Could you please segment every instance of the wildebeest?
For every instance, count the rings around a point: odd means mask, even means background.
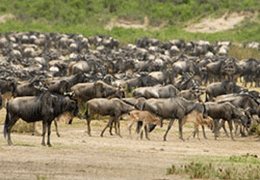
[[[260,118],[260,112],[259,114],[258,109],[260,104],[257,99],[253,96],[247,93],[235,94],[237,93],[231,93],[233,94],[229,94],[218,96],[215,98],[215,102],[229,102],[235,106],[235,107],[244,109],[249,111],[251,115],[258,115]]]
[[[213,83],[207,86],[206,88],[205,101],[207,101],[211,100],[215,97],[219,96],[220,95],[234,93],[239,93],[247,90],[243,88],[235,84],[237,83],[230,81],[224,81],[222,82]]]
[[[200,87],[200,89],[196,88],[197,89],[193,89],[183,90],[178,93],[177,96],[182,97],[186,99],[191,100],[199,99],[201,98],[200,96],[204,93]]]
[[[232,132],[232,120],[235,119],[241,119],[242,123],[246,126],[249,124],[250,120],[243,111],[239,110],[233,105],[229,102],[218,103],[216,102],[206,102],[205,104],[207,113],[213,120],[214,118],[215,131],[214,129],[215,135],[215,139],[217,139],[217,136],[219,128],[217,124],[218,120],[222,119],[223,120],[228,122],[230,130],[231,139],[234,140]]]
[[[141,87],[154,86],[158,84],[159,84],[158,81],[151,76],[147,74],[141,74],[139,77],[133,78],[126,81],[127,91],[129,92],[133,89],[131,88]]]
[[[179,91],[175,86],[170,84],[165,86],[159,84],[159,85],[154,86],[150,87],[144,87],[136,88],[133,92],[133,96],[136,97],[143,97],[148,99],[149,98],[167,98],[174,97],[177,93],[178,95]]]
[[[64,80],[54,80],[50,81],[47,81],[49,85],[48,90],[52,93],[63,94],[70,91],[70,85],[68,81]]]
[[[106,98],[95,98],[88,101],[86,107],[86,111],[84,117],[85,118],[87,118],[87,126],[88,130],[87,132],[91,137],[91,134],[90,123],[96,113],[103,116],[108,115],[110,116],[110,120],[102,131],[101,134],[101,138],[103,135],[103,134],[108,127],[112,127],[112,123],[116,123],[115,127],[118,127],[118,131],[117,129],[116,132],[120,137],[120,127],[119,116],[121,116],[121,115],[129,112],[135,109],[134,107],[128,104],[117,98],[108,99]]]
[[[16,122],[20,118],[27,122],[31,122],[42,121],[43,124],[42,145],[45,145],[45,140],[46,126],[48,131],[47,146],[51,146],[50,140],[51,128],[51,124],[53,120],[61,114],[68,111],[73,112],[76,117],[78,113],[77,103],[76,101],[69,98],[70,97],[65,97],[61,95],[54,95],[49,92],[50,91],[46,91],[41,93],[41,94],[37,96],[19,97],[12,99],[7,103],[6,112],[6,118],[4,124],[4,137],[8,136],[8,144],[12,146],[11,135],[10,137],[11,129]]]
[[[91,60],[87,61],[83,61],[71,62],[68,66],[68,75],[77,74],[85,73],[89,73],[91,71],[95,71],[96,69],[95,70],[96,66],[95,68],[95,62]]]
[[[197,133],[197,137],[199,140],[199,126],[203,127],[202,128],[203,136],[206,140],[207,139],[205,131],[205,129],[204,125],[208,126],[211,129],[213,129],[213,119],[208,116],[207,118],[203,118],[200,112],[199,114],[197,111],[193,111],[193,112],[185,116],[184,116],[183,120],[183,124],[185,124],[187,121],[193,123],[194,127],[193,137],[194,139]],[[189,136],[188,139],[190,138]]]
[[[4,107],[6,103],[12,96],[13,96],[16,90],[17,86],[17,82],[13,79],[6,80],[4,79],[0,79],[0,88],[1,98],[3,102],[2,102]]]
[[[96,98],[116,97],[121,98],[126,97],[123,89],[119,87],[115,87],[107,84],[102,81],[95,81],[97,82],[89,83],[79,83],[71,87],[71,91],[74,91],[75,95],[75,98],[78,99],[80,107],[80,109],[82,109],[84,105],[85,102],[91,99]]]
[[[15,80],[11,79],[10,80],[0,79],[0,93],[2,94],[6,94],[4,93],[9,92],[14,93],[16,89],[17,85],[17,82]]]
[[[140,120],[142,123],[142,125],[140,133],[140,138],[142,139],[143,132],[145,132],[146,138],[146,139],[150,140],[148,136],[148,131],[150,131],[149,127],[150,129],[149,124],[159,125],[160,123],[161,125],[162,126],[160,117],[157,116],[148,111],[132,110],[132,111],[128,113],[128,118],[127,119],[132,122],[128,125],[128,129],[131,136],[131,127],[132,127],[134,123],[138,123]]]
[[[16,91],[14,93],[14,97],[29,96],[36,96],[42,93],[41,92],[41,91],[39,87],[44,87],[46,84],[41,80],[37,78],[33,79],[32,81],[28,82],[24,82],[18,85],[17,86]]]
[[[149,99],[139,98],[137,103],[136,103],[135,107],[140,110],[147,110],[154,114],[161,117],[163,119],[170,119],[166,132],[164,136],[164,141],[166,141],[166,137],[169,131],[172,126],[175,119],[179,119],[179,135],[180,139],[183,139],[182,132],[182,118],[186,115],[194,111],[202,112],[203,116],[203,118],[208,116],[207,115],[206,110],[204,104],[197,101],[198,100],[190,101],[192,100],[187,100],[181,97],[174,97],[176,98],[158,99],[152,99],[154,98]]]

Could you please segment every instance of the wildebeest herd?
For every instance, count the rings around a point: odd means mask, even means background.
[[[74,116],[87,120],[87,133],[91,135],[90,123],[95,114],[102,115],[107,115],[111,118],[101,133],[101,137],[108,127],[112,135],[113,127],[120,136],[120,120],[127,118],[133,120],[129,125],[129,132],[133,123],[137,124],[136,132],[145,133],[148,140],[148,133],[152,131],[156,125],[163,125],[163,119],[170,119],[169,123],[163,138],[165,141],[167,135],[175,120],[178,119],[180,139],[183,139],[182,126],[188,120],[192,121],[195,127],[194,136],[198,133],[198,126],[202,126],[205,139],[204,125],[208,125],[215,134],[215,139],[217,138],[219,129],[223,127],[226,132],[224,122],[228,121],[231,137],[233,139],[232,129],[233,123],[241,128],[241,135],[248,135],[248,129],[252,123],[254,117],[260,116],[260,97],[258,91],[249,91],[246,87],[248,83],[259,85],[260,62],[252,58],[240,60],[228,56],[228,49],[232,44],[228,42],[218,42],[211,44],[206,41],[194,41],[186,42],[182,40],[175,40],[165,43],[153,38],[143,38],[137,39],[135,44],[131,44],[121,47],[118,40],[103,35],[87,38],[80,34],[69,34],[30,32],[11,32],[7,34],[0,34],[0,85],[2,105],[6,110],[6,118],[4,124],[4,136],[8,138],[8,145],[12,144],[10,134],[13,126],[19,118],[27,122],[43,121],[43,134],[42,144],[45,145],[46,126],[48,135],[47,145],[51,146],[50,140],[51,126],[53,120],[68,111],[72,114],[71,124]],[[205,94],[205,101],[200,97]],[[242,86],[237,85],[238,81]]]

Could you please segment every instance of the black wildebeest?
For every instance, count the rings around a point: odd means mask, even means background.
[[[218,95],[215,99],[215,102],[229,102],[235,106],[235,107],[244,109],[249,111],[251,115],[258,115],[260,118],[260,113],[259,115],[258,110],[260,103],[257,98],[252,95],[248,93],[243,93],[239,94],[233,93],[231,94],[227,94],[219,96]]]
[[[155,86],[149,87],[144,87],[136,88],[133,92],[133,96],[136,97],[143,97],[148,99],[149,98],[168,98],[173,97],[180,92],[179,91],[174,85],[169,84],[165,86],[164,86],[160,84]]]
[[[217,121],[221,119],[228,122],[230,130],[231,139],[234,140],[232,132],[232,120],[235,119],[240,119],[242,122],[244,126],[246,126],[248,125],[250,120],[243,110],[242,111],[237,108],[229,102],[224,102],[220,103],[216,102],[206,102],[205,104],[207,113],[213,120],[214,118],[215,130],[214,128],[215,135],[215,139],[217,139],[217,136],[219,128],[217,124]]]
[[[152,98],[147,100],[143,98],[139,98],[138,100],[139,100],[135,105],[136,108],[140,110],[147,110],[156,115],[161,117],[162,119],[166,119],[170,118],[170,121],[165,134],[164,137],[164,141],[166,141],[166,137],[169,131],[173,124],[175,119],[179,119],[179,135],[180,139],[183,139],[182,132],[182,118],[193,111],[197,111],[199,113],[203,112],[202,113],[204,119],[207,115],[207,113],[204,104],[199,102],[196,99],[195,101],[187,100],[181,97],[174,97],[176,98],[158,99],[154,99]]]
[[[242,87],[238,86],[235,82],[229,81],[222,81],[224,82],[219,82],[213,83],[207,86],[206,88],[205,101],[211,100],[215,97],[216,97],[220,95],[234,93],[238,93],[246,91],[248,91]]]
[[[117,87],[112,86],[100,80],[92,83],[79,83],[71,87],[71,91],[74,91],[75,93],[75,98],[78,99],[79,105],[80,110],[84,109],[84,106],[85,102],[94,98],[98,98],[115,97],[121,98],[125,97],[125,93],[123,88]]]
[[[115,129],[117,125],[118,127],[118,132],[116,128],[116,132],[120,137],[120,128],[119,119],[117,118],[123,114],[130,112],[130,111],[135,109],[134,107],[128,104],[117,98],[108,99],[104,98],[94,98],[96,99],[92,99],[87,102],[87,109],[84,116],[87,120],[88,134],[91,135],[90,123],[93,118],[94,114],[98,114],[103,116],[108,115],[110,116],[110,119],[106,126],[106,127],[102,130],[101,135],[102,138],[103,134],[108,127],[112,127],[112,124],[115,123]],[[111,133],[111,128],[110,130],[110,135]]]
[[[19,97],[15,98],[11,100],[7,103],[6,112],[6,118],[4,124],[4,137],[8,136],[8,145],[12,145],[10,133],[11,133],[11,129],[16,122],[20,118],[29,123],[30,122],[42,121],[43,124],[42,145],[45,145],[45,139],[46,127],[48,128],[48,132],[47,145],[51,146],[50,140],[51,128],[51,124],[53,120],[61,114],[68,111],[73,112],[75,116],[78,114],[78,110],[77,101],[61,95],[56,95],[52,94],[48,91],[44,91],[39,96]]]

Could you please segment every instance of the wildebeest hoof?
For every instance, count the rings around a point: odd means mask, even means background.
[[[50,147],[52,147],[52,145],[50,144],[47,145]]]
[[[91,133],[86,131],[85,131],[90,137],[91,135]]]
[[[12,142],[8,142],[8,145],[11,146],[14,144]]]

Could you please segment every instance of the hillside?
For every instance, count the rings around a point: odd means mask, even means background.
[[[49,32],[72,33],[80,33],[86,36],[93,36],[101,34],[112,36],[126,43],[133,42],[140,37],[153,37],[163,41],[168,41],[172,39],[197,40],[203,39],[211,42],[215,42],[219,40],[230,40],[235,42],[260,41],[260,37],[258,35],[260,27],[260,19],[258,13],[260,9],[260,1],[256,0],[239,0],[241,1],[225,0],[218,1],[212,0],[94,0],[58,0],[54,1],[50,0],[39,1],[29,0],[13,0],[11,3],[7,0],[1,0],[0,7],[0,28],[2,33],[6,33],[10,31],[38,31]],[[222,24],[214,24],[213,19],[218,19],[224,17],[230,17],[234,15],[234,11],[237,15],[237,19],[226,18],[231,20],[224,23],[232,28],[223,28],[209,33],[194,31],[194,28],[203,27],[211,23],[211,26],[207,29],[214,29]],[[188,30],[193,27],[193,30]],[[201,23],[201,25],[195,25]]]

